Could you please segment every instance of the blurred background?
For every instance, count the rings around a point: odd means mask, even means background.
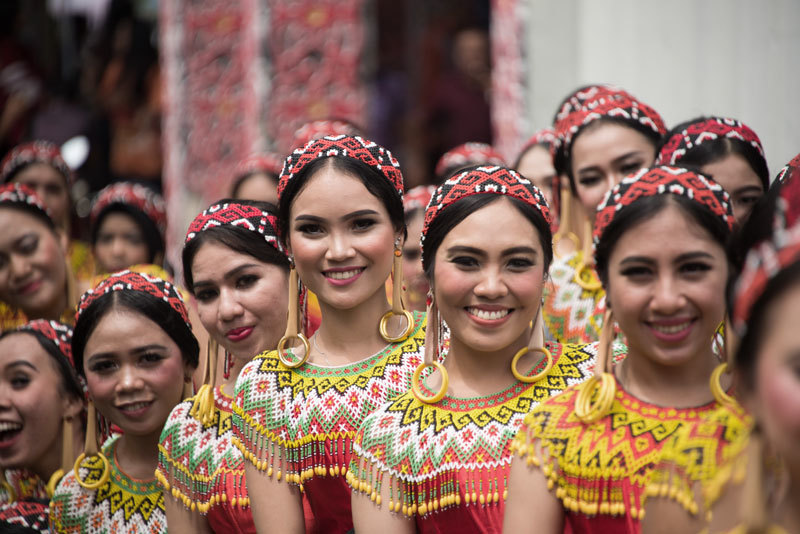
[[[60,144],[72,140],[65,154],[77,168],[74,234],[83,236],[92,193],[115,180],[135,180],[166,193],[169,218],[168,247],[173,260],[192,215],[229,191],[236,163],[255,151],[271,151],[284,156],[291,150],[295,131],[310,120],[336,118],[353,122],[371,138],[391,149],[400,160],[409,187],[432,181],[436,160],[447,150],[466,141],[491,142],[510,163],[532,131],[550,125],[560,99],[579,85],[601,82],[619,85],[660,111],[669,126],[704,113],[739,118],[759,133],[773,174],[800,149],[800,30],[800,2],[793,0],[556,0],[166,0],[0,0],[0,156],[25,139],[48,139]]]

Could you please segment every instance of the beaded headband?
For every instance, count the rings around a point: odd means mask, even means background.
[[[462,172],[452,176],[439,186],[434,193],[426,209],[422,233],[421,242],[423,249],[426,235],[432,223],[444,209],[465,197],[480,194],[494,194],[514,197],[537,209],[541,214],[549,226],[553,223],[547,202],[541,191],[528,180],[513,170],[498,166],[492,167],[480,167]]]
[[[418,209],[424,210],[427,206],[437,186],[429,185],[422,185],[413,188],[405,194],[403,200],[404,210],[406,213]]]
[[[744,265],[735,285],[733,303],[733,325],[739,335],[744,335],[753,306],[764,291],[770,280],[784,269],[800,261],[800,186],[800,173],[797,166],[789,164],[791,171],[785,175],[782,182],[776,182],[774,186],[780,188],[776,204],[772,236],[751,248],[746,257]]]
[[[279,155],[272,153],[257,153],[249,156],[241,161],[236,167],[233,174],[234,178],[238,178],[260,172],[268,173],[276,176],[280,174],[284,160]]]
[[[324,120],[316,120],[308,122],[296,130],[294,134],[294,138],[292,146],[296,148],[303,147],[311,141],[328,136],[363,136],[359,127],[347,121],[339,119],[326,119]],[[280,173],[280,166],[277,172]]]
[[[43,163],[49,165],[58,171],[64,178],[67,184],[70,185],[74,182],[74,175],[62,157],[59,147],[51,142],[39,140],[19,145],[13,148],[4,159],[0,167],[0,180],[4,183],[13,178],[14,174],[23,167],[33,163]]]
[[[39,211],[46,216],[52,223],[52,218],[48,209],[38,196],[33,189],[23,184],[13,183],[0,185],[0,204],[8,203],[9,204],[20,204],[29,206]]]
[[[741,122],[735,119],[716,117],[711,117],[694,122],[681,131],[675,133],[669,137],[662,147],[656,159],[656,164],[674,165],[678,164],[688,151],[704,143],[722,138],[737,139],[752,145],[763,158],[764,154],[760,140],[754,131]]]
[[[557,139],[555,131],[553,128],[545,128],[537,131],[526,141],[519,153],[520,157],[521,156],[530,149],[535,146],[545,146],[551,154],[551,158],[553,156],[557,145]]]
[[[163,239],[166,229],[166,205],[161,195],[142,185],[128,182],[119,182],[107,186],[98,193],[93,203],[90,215],[92,226],[96,225],[99,217],[106,209],[116,204],[120,204],[132,207],[144,214],[147,218],[153,222]]]
[[[559,143],[560,161],[564,162],[568,160],[572,142],[577,134],[586,126],[598,119],[611,118],[640,125],[648,128],[658,135],[663,135],[667,132],[662,118],[653,108],[631,97],[625,93],[605,93],[593,100],[586,102],[580,110],[571,113],[557,123],[555,128]]]
[[[658,166],[648,169],[642,169],[636,173],[628,176],[607,192],[597,209],[593,234],[593,244],[596,249],[604,232],[622,210],[640,198],[666,194],[672,194],[686,198],[701,204],[724,222],[729,229],[733,228],[734,220],[730,198],[720,185],[703,175],[686,169],[668,166]]]
[[[178,313],[191,331],[191,325],[186,307],[176,287],[170,282],[157,277],[142,273],[125,270],[114,274],[103,280],[99,284],[82,295],[78,307],[75,320],[76,324],[80,320],[80,316],[98,299],[104,295],[116,291],[137,291],[148,294],[167,303],[174,311]]]
[[[553,120],[554,125],[561,121],[573,112],[581,110],[586,103],[605,95],[621,95],[633,98],[629,93],[615,86],[608,84],[598,84],[581,88],[574,92],[563,101]]]
[[[796,176],[800,171],[800,154],[798,154],[785,166],[779,172],[776,177],[774,184],[779,184],[784,182],[792,176]]]
[[[336,156],[345,157],[359,161],[379,171],[388,181],[398,193],[401,199],[404,192],[403,178],[399,163],[394,157],[389,150],[373,142],[360,137],[340,135],[320,138],[311,141],[303,147],[295,150],[286,160],[282,169],[278,185],[278,193],[279,199],[290,180],[312,162],[318,159]]]
[[[234,202],[219,204],[214,204],[196,216],[189,226],[184,243],[185,246],[200,233],[209,229],[224,226],[234,226],[259,234],[272,246],[281,253],[287,254],[277,236],[277,219],[275,215],[251,205]]]
[[[472,142],[468,142],[457,146],[449,150],[442,155],[435,166],[435,172],[436,176],[441,177],[449,170],[475,165],[496,165],[505,166],[506,164],[503,157],[491,145],[484,143]]]
[[[74,365],[72,356],[71,343],[73,331],[69,326],[53,320],[37,319],[26,323],[16,328],[14,331],[21,332],[32,332],[40,334],[50,341],[69,362]]]

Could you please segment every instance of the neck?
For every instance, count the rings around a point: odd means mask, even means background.
[[[388,344],[379,334],[379,323],[383,314],[390,308],[383,285],[365,301],[350,309],[341,309],[335,308],[320,300],[320,308],[322,316],[322,322],[315,336],[320,351],[324,351],[327,361],[319,355],[315,355],[312,344],[311,361],[317,364],[328,365],[344,365],[364,359],[382,350]]]
[[[36,465],[31,466],[30,470],[37,475],[39,479],[45,483],[47,483],[52,475],[56,471],[62,466],[60,466],[62,451],[62,438],[60,432],[56,438],[57,440],[53,447],[50,447],[42,458],[38,461]]]
[[[233,359],[233,364],[230,371],[229,378],[222,383],[226,385],[225,391],[229,393],[233,392],[236,381],[239,375],[243,368],[252,358],[245,359],[241,358],[231,355]]]
[[[448,372],[450,389],[454,397],[470,397],[490,395],[502,391],[516,382],[511,369],[511,362],[516,353],[527,345],[531,334],[530,329],[526,329],[512,344],[494,351],[483,351],[475,349],[454,335],[451,336],[449,353],[444,362]],[[538,363],[542,356],[538,353],[527,353],[518,364],[518,369],[523,373]]]
[[[685,364],[672,366],[659,364],[639,353],[630,351],[624,360],[616,366],[615,373],[625,390],[639,399],[656,405],[680,408],[700,406],[709,402],[714,398],[709,385],[710,377],[718,361],[711,351],[710,342],[708,350],[691,358]],[[723,376],[721,385],[726,391],[730,385],[729,376]]]
[[[790,474],[791,479],[788,483],[788,487],[779,509],[779,516],[782,517],[782,523],[787,528],[787,532],[796,532],[800,526],[800,487],[796,478]]]
[[[154,478],[154,474],[158,461],[158,445],[161,429],[151,434],[139,436],[123,433],[118,439],[116,455],[119,466],[130,477],[141,480],[150,480]]]

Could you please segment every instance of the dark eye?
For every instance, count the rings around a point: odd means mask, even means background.
[[[117,365],[115,361],[110,359],[104,359],[92,362],[89,366],[89,370],[94,373],[99,374],[106,374],[110,373],[116,369]]]
[[[690,274],[699,274],[711,270],[711,266],[705,263],[701,262],[692,262],[681,265],[680,270],[685,273]]]
[[[620,167],[620,170],[624,175],[633,174],[644,166],[642,162],[636,161],[627,162],[623,163]]]
[[[201,302],[207,302],[213,300],[218,294],[217,290],[211,289],[202,289],[194,293],[195,299]]]
[[[159,363],[160,361],[164,359],[164,356],[158,353],[152,352],[150,353],[145,353],[140,357],[140,361],[145,365],[151,365]]]
[[[761,195],[747,195],[736,199],[739,204],[747,206],[751,206],[755,204],[761,197]]]
[[[31,381],[31,377],[24,373],[18,373],[11,377],[10,382],[14,390],[19,390],[23,389],[29,385]]]
[[[307,223],[299,226],[297,229],[300,232],[307,235],[314,235],[322,233],[322,227],[317,224]]]
[[[18,249],[22,254],[28,255],[32,254],[37,250],[38,246],[39,240],[37,236],[31,235],[32,236],[27,236],[19,242]]]
[[[243,275],[239,277],[236,281],[236,287],[239,289],[245,289],[250,287],[254,285],[259,279],[259,277],[255,275],[250,274],[248,275]]]
[[[454,264],[460,267],[465,268],[472,268],[478,266],[478,261],[476,258],[468,256],[458,256],[451,259],[450,261]]]
[[[652,270],[648,267],[644,266],[632,266],[628,267],[621,271],[621,275],[631,278],[641,278],[652,274]]]
[[[601,177],[597,175],[586,175],[580,177],[578,181],[582,186],[586,187],[590,187],[600,182],[601,181]]]
[[[99,244],[106,245],[110,244],[113,240],[113,235],[111,234],[100,234],[97,239],[97,243]]]
[[[354,229],[359,230],[366,230],[370,228],[375,225],[375,221],[372,219],[368,219],[357,219],[353,221],[353,225]]]
[[[133,245],[138,245],[142,244],[143,240],[140,235],[132,234],[128,234],[126,237],[129,243]]]
[[[519,257],[521,258],[511,258],[508,263],[509,268],[517,270],[523,270],[532,267],[534,264],[534,262],[527,258]]]
[[[403,251],[403,255],[406,260],[413,261],[419,259],[421,255],[421,250],[416,247],[415,248],[405,249]]]
[[[45,187],[46,194],[51,195],[58,195],[62,194],[63,189],[62,187],[58,185],[50,184]]]

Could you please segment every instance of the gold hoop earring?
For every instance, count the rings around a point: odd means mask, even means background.
[[[293,369],[301,366],[307,361],[310,351],[310,345],[308,340],[304,334],[299,331],[299,325],[300,321],[299,312],[300,308],[299,301],[299,278],[296,270],[292,262],[290,270],[289,283],[289,305],[287,325],[285,333],[278,342],[277,349],[278,358],[285,367]],[[303,344],[304,350],[302,357],[296,360],[289,359],[286,349],[286,344],[293,339],[297,339]]]
[[[525,383],[532,383],[547,375],[551,369],[554,363],[552,353],[546,348],[544,340],[544,324],[542,316],[542,308],[540,305],[535,318],[531,323],[532,334],[528,346],[521,349],[514,355],[511,364],[511,370],[514,377],[518,380]],[[541,352],[547,360],[545,368],[534,376],[525,376],[517,370],[517,365],[520,358],[527,353],[532,351],[535,352]]]
[[[716,366],[710,377],[710,389],[715,399],[719,404],[731,407],[737,407],[738,403],[736,399],[727,393],[721,385],[721,377],[728,369],[728,365],[726,361]]]
[[[438,402],[446,395],[449,384],[449,377],[445,367],[438,361],[439,355],[439,319],[438,308],[434,296],[432,287],[429,294],[429,302],[426,315],[427,319],[427,323],[425,335],[423,361],[415,370],[412,376],[412,383],[411,388],[413,393],[420,401],[430,404]],[[439,370],[442,376],[442,382],[439,390],[433,396],[426,396],[419,387],[419,381],[422,371],[430,365]]]
[[[104,453],[98,449],[97,442],[97,417],[95,408],[91,399],[88,404],[87,413],[87,424],[84,451],[77,458],[74,463],[73,468],[76,480],[82,487],[88,490],[93,491],[98,489],[108,482],[110,475],[110,465],[108,460]],[[102,474],[96,482],[89,483],[81,479],[79,469],[83,461],[88,456],[98,456],[102,462],[103,466]]]
[[[581,385],[575,400],[575,413],[579,420],[586,424],[593,423],[606,415],[610,409],[614,401],[616,390],[616,380],[610,371],[611,353],[611,345],[613,341],[614,323],[612,310],[606,310],[598,348],[598,353],[595,366],[595,374]]]
[[[395,243],[392,273],[392,308],[382,316],[379,325],[379,331],[384,340],[389,343],[396,343],[405,340],[412,332],[414,325],[414,319],[412,314],[404,308],[402,300],[402,286],[403,282],[402,259],[402,252],[398,238]],[[399,336],[391,336],[388,331],[388,322],[394,315],[403,315],[407,323],[406,327]]]

